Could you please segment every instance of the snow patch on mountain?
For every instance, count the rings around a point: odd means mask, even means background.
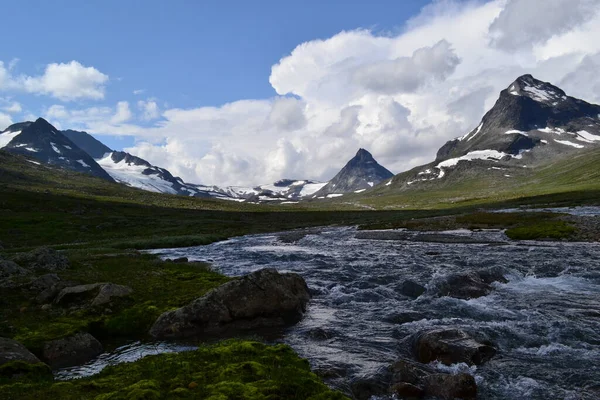
[[[0,149],[7,146],[12,139],[13,139],[21,133],[21,131],[17,131],[13,132],[9,132],[1,133],[0,136]]]
[[[554,139],[554,141],[560,144],[561,144],[573,147],[580,149],[585,147],[585,146],[578,144],[565,140],[560,140]]]
[[[147,166],[128,163],[124,159],[117,163],[112,160],[112,152],[106,157],[95,161],[116,181],[134,187],[153,192],[175,194],[178,192],[173,188],[173,184],[164,180],[153,174],[147,176],[143,173],[147,168]]]

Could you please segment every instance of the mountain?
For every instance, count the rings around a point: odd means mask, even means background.
[[[38,118],[35,122],[24,122],[11,125],[5,130],[0,133],[0,146],[3,150],[33,158],[43,163],[50,164],[71,170],[88,174],[112,181],[111,177],[98,165],[94,159],[48,122],[42,118]]]
[[[553,162],[573,156],[589,150],[600,149],[600,107],[569,96],[561,89],[547,82],[540,81],[529,75],[522,75],[502,91],[494,106],[485,114],[477,127],[463,136],[449,141],[440,148],[434,162],[398,175],[385,184],[393,188],[401,187],[408,189],[419,187],[423,189],[432,185],[442,185],[446,182],[479,176],[496,179],[517,178],[526,175],[530,171]]]
[[[81,131],[69,130],[60,131],[80,148],[83,150],[95,159],[104,158],[106,154],[112,152],[113,150],[86,132]]]
[[[379,164],[367,150],[360,148],[356,154],[334,177],[334,178],[312,196],[313,198],[332,197],[336,197],[346,193],[354,192],[358,193],[371,188],[381,182],[393,176],[391,172]]]

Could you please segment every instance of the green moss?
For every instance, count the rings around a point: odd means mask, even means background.
[[[576,231],[576,228],[563,221],[546,221],[538,223],[509,229],[506,232],[508,237],[514,240],[525,240],[548,239],[567,239],[573,235]]]
[[[306,360],[300,358],[286,345],[270,346],[255,342],[232,340],[209,346],[204,346],[195,351],[146,357],[136,362],[108,367],[99,374],[92,377],[61,383],[33,381],[29,383],[8,384],[0,387],[0,399],[40,399],[52,392],[54,398],[112,400],[181,398],[186,399],[254,399],[258,400],[281,399],[346,399],[343,395],[328,388],[312,373]]]
[[[52,380],[52,373],[48,365],[41,363],[32,364],[21,361],[13,361],[0,365],[0,384],[9,382],[22,381]]]

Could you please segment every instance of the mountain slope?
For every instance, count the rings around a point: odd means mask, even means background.
[[[6,151],[31,157],[41,162],[96,176],[111,181],[112,179],[96,162],[91,156],[81,149],[53,126],[41,117],[34,122],[25,122],[12,125],[0,134],[0,148]]]
[[[451,140],[441,147],[434,162],[414,169],[398,175],[386,183],[388,191],[399,190],[413,190],[418,187],[444,186],[461,179],[470,179],[477,175],[482,179],[519,179],[544,165],[590,150],[600,148],[600,107],[566,95],[561,89],[549,83],[540,81],[528,74],[520,77],[503,90],[494,106],[486,113],[477,127],[462,137]]]
[[[312,196],[317,198],[322,197],[334,197],[345,193],[358,192],[369,189],[381,182],[393,176],[391,172],[379,164],[367,150],[361,148],[351,160],[340,170],[336,176],[317,192]]]
[[[69,130],[60,131],[80,148],[83,150],[95,159],[103,158],[108,153],[113,152],[110,148],[86,132],[81,131]]]

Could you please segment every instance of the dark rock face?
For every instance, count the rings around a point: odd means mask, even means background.
[[[74,335],[66,338],[46,342],[43,347],[43,359],[53,368],[61,368],[85,363],[103,352],[103,348],[99,341],[91,335],[87,333],[78,333]]]
[[[402,399],[417,399],[431,396],[443,399],[475,399],[477,394],[477,387],[474,378],[470,375],[462,373],[456,375],[441,373],[426,365],[421,365],[409,360],[399,360],[392,366],[391,370],[393,375],[390,392],[395,394]]]
[[[93,283],[95,284],[79,285],[62,289],[55,298],[54,303],[60,306],[79,307],[95,307],[109,304],[115,298],[120,298],[129,296],[133,291],[130,287],[109,283]]]
[[[98,165],[94,159],[48,122],[42,118],[38,118],[35,122],[27,122],[12,125],[0,134],[20,131],[20,133],[9,142],[3,149],[10,152],[33,158],[44,163],[54,165],[71,170],[88,174],[105,179],[112,182],[112,178]]]
[[[14,361],[21,361],[26,363],[33,364],[40,363],[41,361],[21,344],[11,339],[5,338],[0,338],[0,365],[2,365]]]
[[[63,270],[69,268],[70,264],[68,258],[53,249],[42,247],[26,253],[19,253],[14,257],[14,261],[26,268],[34,270],[57,271]]]
[[[445,277],[437,283],[438,296],[448,296],[463,299],[468,299],[481,297],[489,294],[493,289],[492,282],[501,282],[506,283],[507,281],[504,275],[504,270],[497,268],[491,268],[483,270],[470,272],[451,274]]]
[[[280,274],[274,269],[263,269],[227,283],[211,291],[204,296],[179,309],[162,314],[151,328],[150,333],[154,338],[168,338],[187,337],[218,334],[233,331],[238,331],[281,326],[297,322],[303,315],[310,297],[308,288],[302,276],[291,273]]]
[[[107,153],[113,152],[110,148],[102,143],[86,132],[81,131],[69,130],[60,131],[81,149],[95,159],[101,158]]]
[[[496,349],[489,344],[480,343],[465,332],[457,329],[436,329],[438,330],[427,331],[416,335],[413,350],[416,358],[419,362],[428,363],[436,360],[448,365],[463,362],[469,365],[479,365],[492,358],[496,353]]]
[[[444,399],[461,399],[465,400],[476,399],[477,395],[477,386],[473,376],[463,373],[455,375],[438,373],[427,376],[423,379],[424,393],[427,396],[433,396]]]
[[[342,169],[333,179],[312,197],[324,196],[336,193],[340,194],[353,192],[357,190],[368,189],[384,180],[391,178],[394,174],[379,164],[367,150],[360,149],[357,153]]]
[[[569,127],[571,132],[588,129],[592,132],[600,128],[597,124],[597,116],[600,112],[600,107],[572,97],[567,96],[563,90],[549,83],[540,81],[529,75],[523,75],[513,82],[507,89],[503,90],[493,108],[484,115],[480,127],[476,128],[461,140],[457,139],[448,142],[439,150],[436,160],[439,161],[463,155],[470,151],[481,150],[496,150],[510,154],[517,154],[522,150],[531,149],[541,144],[541,139],[523,135],[517,132],[506,134],[510,130],[527,132],[533,130],[549,127]]]
[[[415,282],[410,280],[405,280],[400,286],[398,290],[401,294],[415,299],[422,295],[426,291],[425,287]]]

